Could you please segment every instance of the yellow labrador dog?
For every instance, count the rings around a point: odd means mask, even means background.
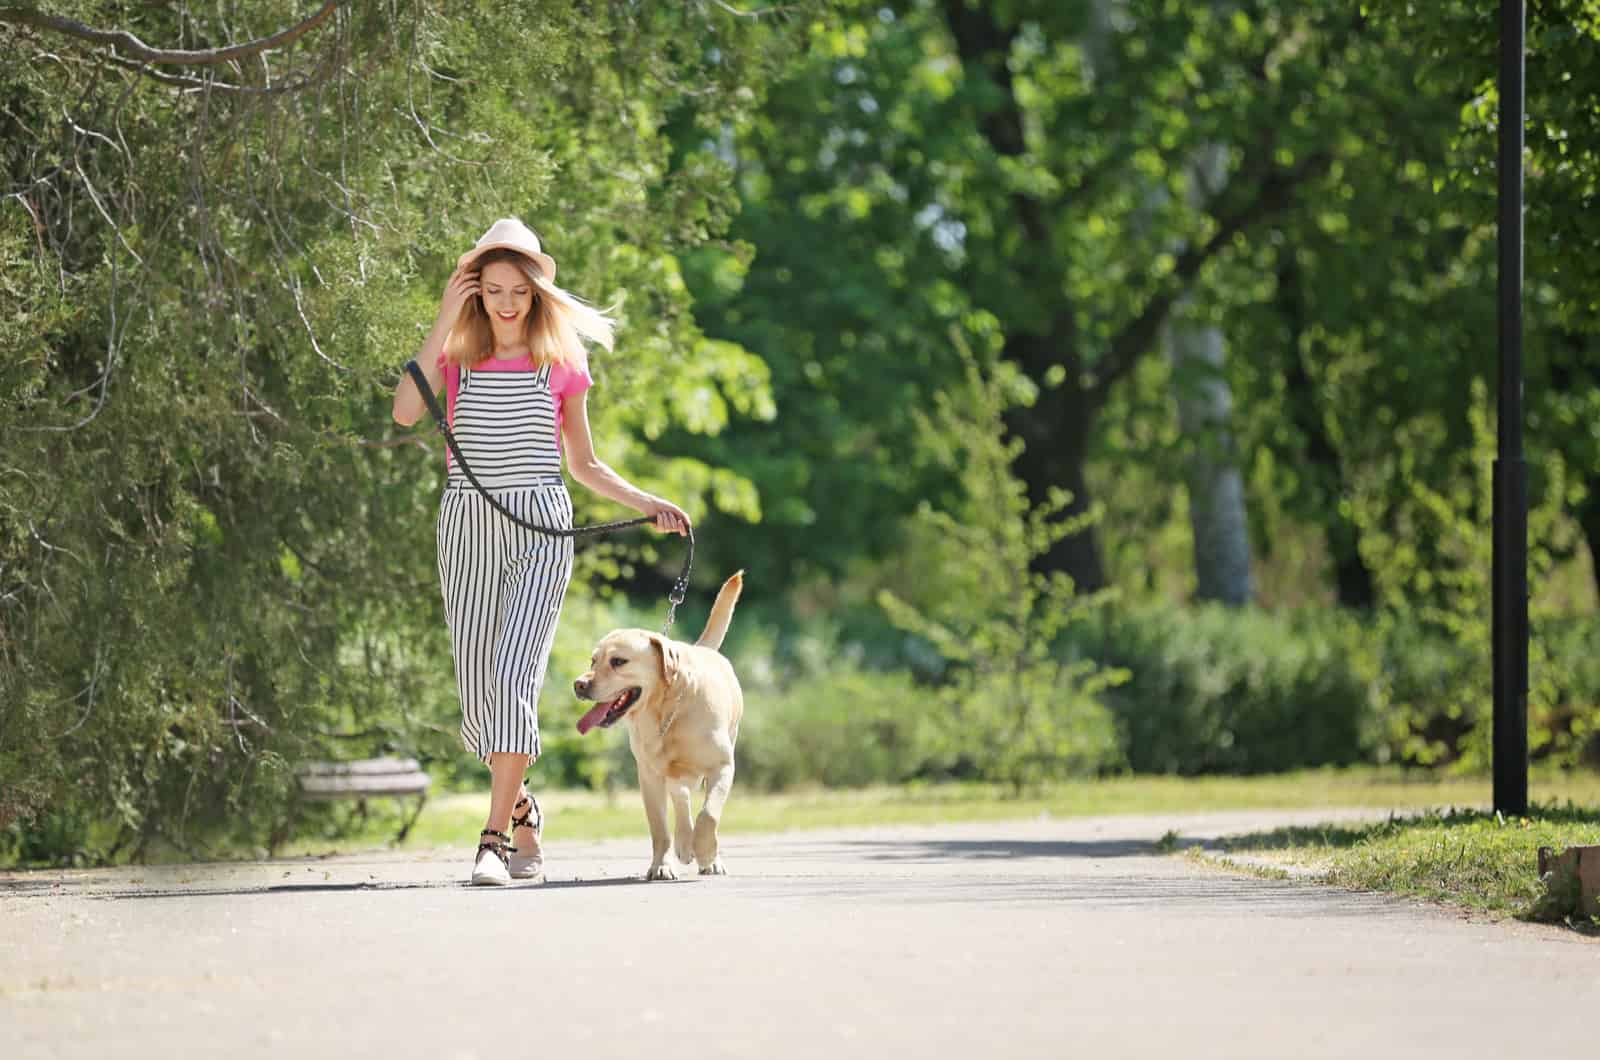
[[[725,874],[718,852],[718,827],[734,776],[734,750],[743,710],[742,690],[730,663],[719,651],[742,587],[742,570],[725,581],[716,598],[704,631],[695,645],[672,641],[659,634],[639,629],[614,630],[596,645],[589,670],[573,683],[577,697],[598,703],[578,721],[579,734],[625,721],[638,773],[653,849],[646,880],[676,879],[676,874],[665,861],[669,846],[667,799],[673,803],[675,824],[671,846],[682,863],[697,862],[700,875]],[[702,809],[690,827],[691,790],[703,783],[707,789]]]

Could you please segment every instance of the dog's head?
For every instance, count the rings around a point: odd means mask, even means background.
[[[673,682],[679,662],[677,646],[658,633],[632,629],[610,632],[598,643],[591,658],[591,668],[574,682],[574,691],[578,698],[597,702],[577,723],[581,735],[594,727],[607,728],[620,720],[640,701],[650,699]]]

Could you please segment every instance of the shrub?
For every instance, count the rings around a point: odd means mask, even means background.
[[[934,700],[905,673],[872,671],[848,664],[783,686],[747,689],[745,718],[739,737],[738,771],[742,781],[768,790],[812,784],[834,787],[855,787],[937,776],[945,761]]]
[[[1057,777],[1102,772],[1120,763],[1113,719],[1095,697],[1122,676],[1093,657],[1062,659],[1054,651],[1061,630],[1095,612],[1102,599],[1078,596],[1070,579],[1060,572],[1045,574],[1030,569],[1063,536],[1081,529],[1094,515],[1060,518],[1070,499],[1060,490],[1046,504],[1034,505],[1012,469],[1022,442],[1004,438],[1003,413],[1029,398],[1025,379],[1002,362],[985,371],[957,337],[967,366],[966,385],[937,395],[933,414],[919,418],[923,447],[958,475],[962,494],[942,509],[927,503],[906,525],[907,580],[896,590],[884,589],[878,600],[893,623],[930,644],[946,664],[942,678],[926,704],[942,727],[951,771],[1021,787]]]
[[[1367,761],[1477,771],[1487,767],[1492,700],[1487,663],[1475,647],[1420,622],[1389,619],[1363,626],[1358,617],[1333,611],[1285,615],[1207,606],[1181,609],[1142,609],[1106,614],[1071,631],[1062,648],[1069,658],[1087,658],[1128,671],[1128,681],[1100,695],[1115,717],[1128,766],[1136,772],[1193,774],[1222,772],[1253,773]],[[1543,692],[1530,700],[1530,741],[1535,759],[1569,766],[1600,763],[1600,658],[1592,649],[1600,640],[1600,618],[1545,623],[1535,630],[1533,679]]]
[[[1416,619],[1389,615],[1371,634],[1379,656],[1379,740],[1375,759],[1479,773],[1490,767],[1493,706],[1491,657],[1473,643],[1465,643]],[[1583,618],[1547,619],[1534,625],[1530,645],[1529,742],[1532,759],[1565,766],[1600,764],[1600,663],[1593,646],[1600,643],[1600,615]]]
[[[1329,614],[1283,617],[1256,611],[1209,605],[1181,610],[1145,609],[1109,614],[1072,632],[1066,643],[1066,653],[1126,670],[1127,681],[1100,694],[1117,723],[1128,767],[1138,773],[1257,773],[1363,761],[1375,742],[1375,691],[1370,651],[1353,623]]]
[[[1450,455],[1444,468],[1430,468],[1447,427],[1437,415],[1409,423],[1376,473],[1359,482],[1350,500],[1353,517],[1362,530],[1362,558],[1372,570],[1380,601],[1376,634],[1382,647],[1383,714],[1392,752],[1405,761],[1475,772],[1490,769],[1492,717],[1492,558],[1494,429],[1485,384],[1475,379],[1467,416],[1472,445]],[[1569,507],[1581,499],[1581,481],[1558,452],[1539,452],[1528,496],[1528,571],[1531,593],[1528,704],[1531,755],[1568,765],[1582,759],[1596,722],[1593,668],[1588,659],[1599,628],[1594,617],[1579,619],[1560,613],[1562,595],[1546,593],[1562,576],[1562,557],[1583,546]]]
[[[1545,708],[1534,714],[1534,722],[1547,736],[1535,755],[1564,765],[1600,767],[1600,650],[1600,615],[1539,623],[1534,629],[1544,668],[1530,679],[1545,686]]]

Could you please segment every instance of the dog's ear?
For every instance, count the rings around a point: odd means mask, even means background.
[[[649,639],[657,655],[663,682],[666,686],[672,684],[676,679],[680,663],[680,657],[677,645],[660,634],[650,634]]]

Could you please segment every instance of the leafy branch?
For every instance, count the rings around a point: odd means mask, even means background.
[[[0,8],[0,21],[30,26],[95,44],[108,45],[122,54],[124,58],[157,65],[201,65],[226,63],[282,47],[297,40],[322,24],[343,4],[343,0],[328,0],[317,12],[300,23],[265,37],[216,48],[191,50],[158,48],[147,44],[130,32],[119,29],[108,30],[92,27],[72,19],[19,7]]]

